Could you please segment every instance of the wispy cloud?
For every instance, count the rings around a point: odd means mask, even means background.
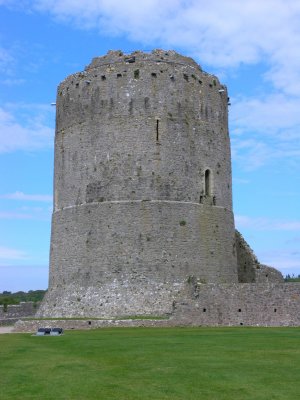
[[[16,86],[21,85],[26,82],[25,81],[25,80],[21,78],[8,78],[0,80],[0,84],[7,86]]]
[[[284,274],[293,274],[298,275],[300,270],[300,251],[286,250],[280,249],[276,250],[272,249],[271,251],[267,251],[261,252],[257,254],[259,258],[260,262],[261,262],[267,265],[274,266],[278,269]]]
[[[183,48],[208,64],[221,67],[236,66],[242,63],[250,64],[257,63],[263,59],[267,59],[270,67],[265,77],[282,90],[291,93],[297,93],[298,82],[285,76],[282,72],[289,72],[290,78],[296,78],[299,74],[300,61],[299,57],[295,57],[295,52],[300,46],[300,27],[299,22],[300,8],[299,3],[292,0],[281,0],[265,1],[255,0],[239,2],[235,0],[228,0],[224,3],[217,0],[206,1],[202,0],[149,0],[143,1],[138,7],[135,0],[105,0],[80,2],[76,0],[35,0],[30,3],[35,9],[52,13],[57,19],[74,24],[83,29],[98,29],[114,35],[125,35],[131,39],[145,43],[161,44]]]
[[[28,256],[24,251],[12,248],[4,247],[0,246],[0,262],[4,262],[8,260],[24,260],[28,259]]]
[[[277,93],[265,97],[249,98],[244,97],[233,99],[234,105],[230,113],[232,140],[232,154],[234,160],[240,161],[244,168],[249,169],[254,169],[270,163],[274,161],[283,160],[288,163],[290,159],[300,158],[300,97],[289,97],[286,95]]]
[[[33,218],[32,214],[24,213],[20,212],[8,211],[3,211],[1,212],[0,213],[0,219],[31,219]]]
[[[252,228],[253,229],[263,231],[272,231],[276,230],[285,231],[300,231],[300,220],[293,221],[285,220],[277,220],[261,217],[256,217],[256,218],[245,216],[239,215],[235,215],[235,222],[238,229]]]
[[[251,98],[241,97],[232,100],[231,123],[233,136],[233,155],[243,168],[254,169],[277,160],[286,160],[300,155],[300,112],[300,60],[298,56],[300,45],[300,3],[293,0],[274,0],[270,1],[252,0],[241,1],[231,0],[224,1],[216,0],[207,1],[201,0],[146,0],[137,6],[136,0],[87,0],[83,2],[75,0],[41,0],[23,1],[2,0],[3,4],[22,8],[26,7],[32,11],[50,13],[56,20],[80,29],[98,31],[109,36],[124,36],[136,43],[151,47],[164,47],[175,48],[190,55],[215,70],[227,70],[228,73],[241,65],[264,64],[265,70],[260,79],[271,84],[270,96]],[[20,141],[26,148],[26,139],[29,135],[28,126],[20,125],[11,121],[10,126],[15,138],[20,137]],[[33,141],[35,146],[40,146],[47,131],[46,126],[35,126],[36,137]],[[2,145],[2,151],[15,147],[15,142]],[[244,137],[246,133],[256,132],[256,136],[252,136],[252,141]]]
[[[51,196],[53,195],[35,194],[26,194],[22,192],[18,191],[17,191],[13,193],[4,194],[0,195],[0,198],[7,199],[18,200],[25,201],[44,202],[52,202],[53,197]]]
[[[0,44],[0,71],[2,75],[2,77],[5,76],[10,75],[13,62],[14,62],[14,59],[10,52]]]
[[[0,108],[0,153],[10,152],[18,150],[34,150],[52,146],[54,131],[49,125],[49,115],[54,112],[48,109],[51,108],[43,105],[10,104]]]

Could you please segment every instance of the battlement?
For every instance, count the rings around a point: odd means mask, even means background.
[[[192,58],[184,56],[172,50],[168,51],[163,50],[159,49],[156,49],[150,52],[135,51],[129,54],[125,54],[121,51],[109,51],[106,55],[99,57],[95,57],[89,65],[84,69],[87,70],[99,67],[99,66],[120,63],[132,64],[142,62],[169,63],[190,66],[202,71],[201,67],[195,62]]]

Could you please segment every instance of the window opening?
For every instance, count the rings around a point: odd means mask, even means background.
[[[159,139],[159,121],[157,118],[156,123],[156,140],[158,143]]]
[[[211,182],[210,184],[211,179],[210,175],[210,170],[207,169],[205,172],[205,195],[208,196],[210,195],[211,187]]]

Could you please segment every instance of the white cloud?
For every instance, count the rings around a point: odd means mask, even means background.
[[[51,12],[56,18],[67,21],[84,29],[96,29],[116,35],[124,35],[137,42],[182,48],[200,60],[215,67],[221,67],[236,66],[242,63],[256,63],[265,58],[271,67],[265,78],[272,81],[275,86],[289,93],[297,93],[300,84],[299,79],[293,80],[299,76],[300,59],[297,55],[300,44],[300,26],[299,22],[300,12],[299,2],[292,0],[251,0],[245,1],[229,0],[225,1],[217,0],[206,1],[202,0],[145,0],[141,3],[137,4],[136,0],[87,0],[83,2],[75,0],[38,0],[31,2],[37,10]],[[286,77],[284,72],[290,72]]]
[[[11,104],[4,107],[0,107],[0,153],[9,152],[19,150],[34,150],[53,146],[53,140],[54,130],[48,126],[49,121],[48,120],[50,111],[44,105],[21,105]]]
[[[16,191],[17,192],[0,195],[0,198],[18,200],[30,201],[45,202],[52,202],[53,197],[51,196],[53,195],[33,194],[26,194],[22,192]]]
[[[285,231],[300,231],[300,221],[296,220],[297,221],[281,220],[277,220],[261,217],[251,217],[240,215],[235,215],[235,222],[238,229],[252,228],[253,229],[263,231],[272,231],[276,230]]]
[[[300,158],[300,97],[289,97],[283,94],[275,94],[260,98],[239,98],[233,99],[233,106],[230,113],[232,140],[232,151],[233,159],[241,160],[244,167],[248,169],[255,169],[272,161],[280,159],[290,160],[294,157]],[[246,138],[251,135],[251,139]]]
[[[263,97],[233,99],[231,111],[232,117],[233,134],[237,136],[233,141],[233,156],[245,160],[244,167],[257,168],[276,159],[295,157],[300,156],[300,112],[300,59],[299,55],[300,41],[300,2],[292,0],[229,0],[225,1],[219,0],[146,0],[137,4],[136,0],[88,0],[84,1],[72,0],[39,0],[25,1],[2,0],[2,4],[34,10],[51,14],[58,20],[82,29],[90,29],[111,35],[120,36],[124,35],[136,43],[142,43],[150,47],[157,46],[175,48],[192,56],[215,69],[227,69],[245,64],[264,64],[267,71],[262,77],[273,85],[273,93]],[[11,130],[25,148],[29,133],[28,126],[15,124],[11,120]],[[42,145],[46,127],[37,125],[34,130],[38,133],[33,141],[35,147]],[[2,150],[14,148],[16,141],[4,143]],[[252,141],[243,138],[244,132],[251,132]],[[252,132],[260,133],[255,138]]]
[[[25,252],[21,251],[21,250],[0,246],[0,262],[4,262],[8,260],[26,260],[28,257]]]
[[[233,107],[230,111],[232,123],[239,128],[237,134],[242,130],[256,131],[262,134],[282,134],[282,139],[300,139],[300,133],[298,128],[294,135],[286,136],[284,134],[287,130],[289,131],[295,127],[295,126],[300,127],[300,115],[299,111],[300,107],[300,97],[289,97],[282,94],[273,94],[262,98],[263,97],[249,98],[244,98],[244,97],[232,99]],[[281,133],[284,128],[284,133]]]
[[[7,79],[0,80],[0,84],[7,86],[16,86],[21,85],[26,82],[25,81],[25,80],[21,78],[5,78]]]
[[[293,274],[298,275],[300,270],[300,252],[295,251],[291,250],[289,251],[281,249],[276,250],[272,249],[272,250],[258,253],[257,255],[261,263],[268,265],[273,266],[281,271],[284,275],[289,274]]]
[[[0,72],[3,73],[8,73],[10,69],[10,66],[13,62],[13,58],[9,51],[3,47],[0,46]]]
[[[32,219],[32,215],[27,213],[17,212],[14,211],[10,212],[6,211],[2,211],[1,213],[0,211],[0,219]]]

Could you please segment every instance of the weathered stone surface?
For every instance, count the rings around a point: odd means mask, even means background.
[[[230,147],[227,122],[227,90],[216,77],[203,72],[195,62],[174,52],[156,51],[148,54],[136,52],[128,56],[118,52],[109,52],[106,56],[97,58],[82,72],[70,76],[58,87],[55,156],[54,210],[52,224],[50,282],[48,293],[38,315],[50,316],[85,315],[98,317],[110,315],[145,313],[163,314],[169,311],[182,286],[191,275],[205,282],[237,282],[234,224],[232,210]]]
[[[173,323],[176,321],[178,325],[213,326],[236,326],[240,325],[251,326],[300,326],[300,285],[296,283],[265,283],[261,284],[249,283],[237,284],[204,284],[192,285],[190,296],[186,296],[174,304]]]
[[[273,283],[283,283],[284,279],[282,275],[279,271],[272,267],[261,264],[258,260],[253,251],[243,237],[240,232],[236,230],[235,232],[236,244],[237,259],[238,271],[238,281],[241,283]]]
[[[30,302],[20,302],[20,304],[14,305],[7,305],[7,308],[0,304],[0,326],[3,325],[9,325],[15,323],[19,318],[26,317],[34,316],[35,315],[40,304],[38,301],[38,303]]]
[[[206,73],[191,59],[170,51],[155,50],[151,53],[135,52],[127,56],[118,50],[94,59],[84,71],[67,77],[58,87],[55,145],[54,207],[52,222],[51,253],[49,289],[36,316],[46,317],[115,317],[135,315],[172,315],[168,321],[148,322],[146,324],[237,325],[299,325],[299,285],[284,284],[282,275],[273,268],[261,265],[241,234],[235,230],[232,209],[231,163],[227,110],[227,90],[216,77]],[[92,323],[93,327],[110,325],[100,320]],[[86,322],[78,322],[77,327],[86,327]]]
[[[66,320],[20,320],[15,324],[13,332],[36,332],[39,327],[50,327],[48,328],[60,327],[66,330],[71,330],[76,329],[83,330],[100,328],[115,327],[164,327],[177,326],[171,320],[139,319],[124,319],[116,320],[112,319],[102,320]]]

